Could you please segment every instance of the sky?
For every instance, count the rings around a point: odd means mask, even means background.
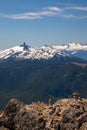
[[[69,43],[74,42],[78,43],[87,44],[87,0],[0,0],[0,49],[4,49],[18,45],[22,44],[24,42],[31,46],[54,45]]]

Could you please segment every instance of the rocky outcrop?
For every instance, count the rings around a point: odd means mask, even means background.
[[[63,99],[59,100],[53,104],[51,104],[51,99],[48,104],[40,103],[42,102],[33,103],[29,105],[27,105],[20,101],[16,99],[11,99],[8,103],[4,110],[0,112],[0,130],[37,130],[87,130],[87,99],[81,99],[78,94],[79,93],[74,93],[73,96],[73,98],[69,99]]]

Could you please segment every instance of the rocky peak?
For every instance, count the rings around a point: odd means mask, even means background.
[[[29,46],[24,42],[24,43],[19,46],[24,48],[22,49],[24,50],[29,50]]]

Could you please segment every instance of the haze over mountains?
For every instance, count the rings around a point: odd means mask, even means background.
[[[1,107],[5,106],[5,105],[10,98],[17,98],[25,102],[26,103],[31,103],[31,102],[40,100],[41,101],[47,102],[49,98],[52,98],[53,102],[59,98],[71,97],[72,93],[77,90],[78,91],[79,91],[81,97],[87,97],[87,45],[73,43],[69,44],[54,46],[48,47],[50,46],[35,47],[31,47],[23,43],[22,45],[13,47],[13,48],[8,49],[0,51],[0,101]]]

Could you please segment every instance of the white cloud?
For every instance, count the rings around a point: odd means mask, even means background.
[[[1,17],[12,19],[16,19],[14,20],[18,19],[20,20],[21,19],[38,19],[48,16],[54,16],[58,14],[61,10],[60,8],[56,7],[49,7],[44,10],[39,12],[28,12],[20,14],[1,14],[0,17]]]
[[[62,14],[61,17],[66,18],[76,18],[78,17],[73,14]]]
[[[62,11],[62,9],[58,7],[48,7],[48,10],[57,11]]]
[[[63,14],[60,16],[64,18],[68,18],[81,19],[87,19],[87,16],[83,15],[85,16],[80,16],[72,14]]]
[[[87,11],[87,7],[79,6],[74,6],[70,7],[66,7],[66,9],[73,10],[83,11]]]
[[[70,15],[69,11],[67,14],[67,11],[74,10],[87,11],[87,7],[82,7],[78,6],[68,7],[60,8],[56,6],[52,6],[44,8],[40,11],[36,12],[28,12],[17,14],[0,14],[0,17],[5,18],[16,20],[26,20],[35,19],[39,19],[47,17],[51,17],[55,16],[65,18],[74,18],[83,19],[87,19],[87,16],[81,15],[80,17],[77,13],[77,16],[73,11]]]
[[[69,7],[65,7],[64,10],[64,14],[63,12],[62,17],[66,18],[70,18],[83,19],[87,19],[87,15],[85,14],[86,13],[82,14],[79,12],[76,13],[74,12],[73,11],[79,11],[86,12],[87,11],[87,7],[79,6],[71,6]],[[72,10],[72,13],[73,14],[69,14],[70,11],[71,12]],[[68,12],[68,13],[66,12],[67,10]]]
[[[83,11],[87,11],[87,7],[73,7],[73,9]]]

